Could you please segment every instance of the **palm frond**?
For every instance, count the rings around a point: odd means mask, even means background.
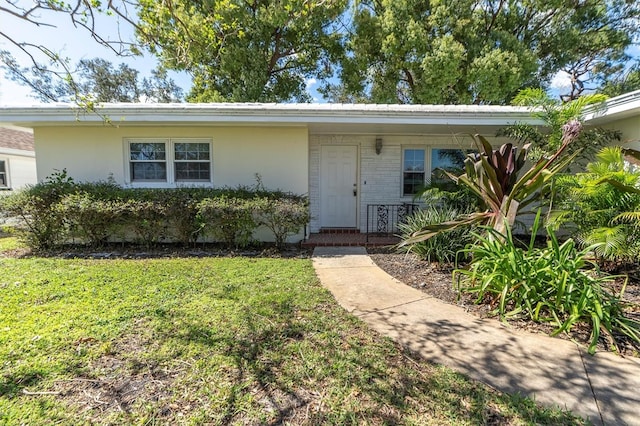
[[[634,211],[630,212],[624,212],[620,214],[613,218],[612,223],[626,223],[638,227],[640,226],[640,211]]]
[[[463,215],[453,220],[426,226],[419,230],[413,233],[398,244],[398,248],[424,241],[425,241],[441,233],[451,231],[461,227],[469,226],[479,224],[486,222],[488,218],[492,216],[491,212],[488,211],[484,212],[479,212]]]
[[[593,251],[598,257],[613,260],[619,258],[625,258],[628,254],[628,246],[627,241],[628,235],[627,228],[621,224],[617,226],[597,228],[579,236],[578,241],[583,246],[593,246]]]

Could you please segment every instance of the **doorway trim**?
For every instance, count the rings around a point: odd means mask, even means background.
[[[320,211],[320,228],[337,228],[358,229],[358,219],[360,194],[359,181],[359,148],[357,144],[343,145],[320,145],[320,183],[319,187]]]

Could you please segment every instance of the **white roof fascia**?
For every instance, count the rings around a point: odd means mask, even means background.
[[[479,126],[504,125],[521,122],[537,125],[543,124],[539,119],[533,118],[529,108],[508,106],[446,105],[378,105],[356,104],[185,104],[104,104],[97,109],[97,113],[85,112],[70,104],[51,104],[26,107],[0,106],[0,123],[8,123],[36,127],[46,125],[81,124],[104,124],[104,117],[108,117],[113,125],[144,124],[257,124],[264,123],[294,125],[303,125],[317,123],[388,124],[438,124]]]
[[[0,155],[11,155],[27,157],[34,157],[35,159],[35,152],[33,151],[24,150],[9,148],[4,147],[0,147]]]
[[[585,122],[592,124],[600,124],[614,121],[635,115],[640,117],[640,90],[638,90],[608,99],[601,104],[594,105],[587,109],[584,118]]]

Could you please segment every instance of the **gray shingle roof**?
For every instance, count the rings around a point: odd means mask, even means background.
[[[29,151],[34,151],[34,139],[32,133],[28,132],[5,128],[0,128],[0,147],[5,148],[15,149]]]

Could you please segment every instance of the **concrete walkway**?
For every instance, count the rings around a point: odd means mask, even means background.
[[[479,319],[467,313],[461,308],[447,304],[399,282],[376,266],[362,247],[319,247],[314,250],[313,263],[318,277],[347,311],[359,317],[374,329],[418,353],[426,360],[445,365],[504,392],[527,395],[548,406],[559,406],[585,417],[595,424],[618,425],[640,425],[640,361],[635,358],[624,358],[608,353],[587,354],[586,349],[568,341],[510,329],[495,320]]]

